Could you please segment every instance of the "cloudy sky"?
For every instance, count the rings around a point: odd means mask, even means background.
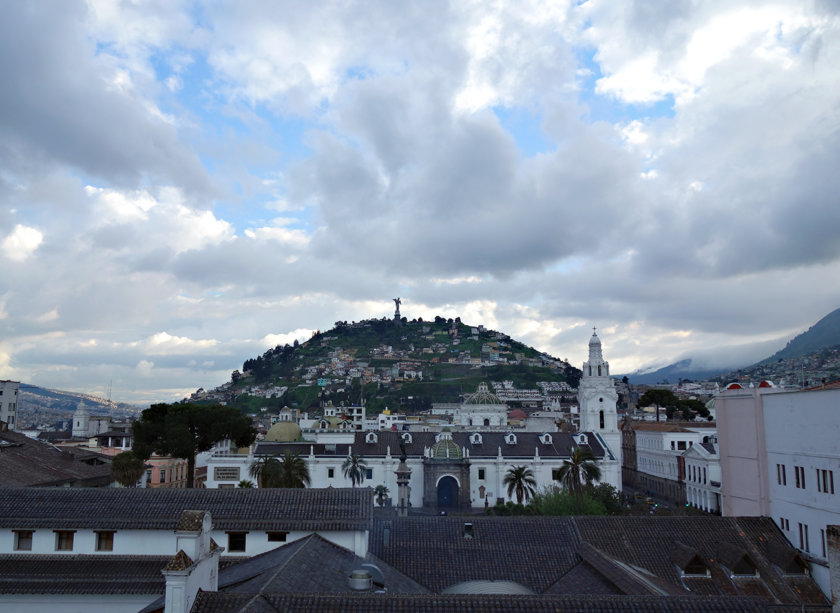
[[[723,365],[763,357],[840,305],[840,10],[837,1],[482,1],[131,2],[57,0],[0,3],[0,377],[53,388],[105,394],[111,384],[113,399],[140,403],[177,399],[198,388],[220,385],[247,358],[343,320],[390,316],[397,295],[408,318],[442,315],[497,329],[576,364],[582,362],[592,326],[597,326],[614,373],[694,355]]]

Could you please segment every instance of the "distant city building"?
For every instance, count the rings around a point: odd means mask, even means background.
[[[18,421],[17,414],[19,387],[19,382],[7,380],[0,380],[0,421],[6,422],[8,430],[14,431],[18,431]]]

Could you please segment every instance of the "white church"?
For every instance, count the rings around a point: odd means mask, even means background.
[[[503,478],[511,468],[523,466],[530,468],[540,489],[557,481],[559,471],[577,446],[587,446],[597,459],[601,472],[601,481],[621,490],[621,437],[617,422],[616,406],[618,397],[597,335],[593,334],[589,343],[589,358],[584,364],[578,395],[580,424],[577,432],[544,431],[530,432],[519,429],[500,429],[507,408],[484,385],[464,402],[458,431],[426,432],[409,431],[325,432],[302,432],[281,442],[263,441],[241,455],[223,449],[207,458],[207,488],[234,488],[242,480],[253,480],[249,473],[250,466],[261,456],[282,456],[288,451],[306,459],[313,488],[346,487],[352,485],[341,467],[347,457],[354,454],[362,457],[367,465],[363,486],[374,487],[384,485],[395,500],[398,490],[396,473],[403,453],[408,471],[410,507],[431,510],[482,508],[516,499],[508,494]]]

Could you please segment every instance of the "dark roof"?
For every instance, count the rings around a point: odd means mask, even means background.
[[[157,529],[175,530],[183,510],[195,509],[210,512],[215,530],[369,530],[372,514],[372,491],[368,488],[291,489],[209,489],[79,488],[0,488],[0,527],[24,529],[48,528]]]
[[[374,611],[385,613],[461,613],[473,611],[492,613],[558,613],[637,613],[641,611],[653,613],[764,613],[768,611],[801,611],[799,607],[770,605],[763,599],[747,597],[728,598],[688,596],[664,598],[652,596],[596,596],[578,595],[556,596],[484,595],[411,595],[362,594],[352,595],[269,594],[255,598],[250,594],[200,592],[190,613],[275,613],[279,611],[294,611],[298,613],[313,613],[327,611],[340,611],[344,613],[367,613]]]
[[[163,594],[165,583],[161,571],[167,563],[167,558],[158,556],[84,555],[50,555],[17,554],[13,555],[0,555],[0,594]]]
[[[437,594],[454,584],[475,580],[515,581],[539,594],[607,594],[677,596],[681,594],[721,596],[761,596],[772,603],[826,605],[815,583],[803,574],[787,575],[780,571],[780,564],[789,564],[795,552],[770,518],[730,518],[700,516],[688,517],[415,517],[376,520],[371,537],[371,552]],[[741,569],[753,563],[758,572],[757,576],[731,579],[732,569],[724,566],[721,559]],[[472,522],[473,539],[465,539],[462,534],[464,521]]]
[[[572,449],[576,446],[571,433],[563,432],[551,432],[552,444],[544,444],[540,439],[543,433],[511,430],[516,437],[516,444],[508,444],[505,440],[506,431],[481,432],[482,444],[474,444],[470,441],[471,431],[451,432],[452,439],[457,445],[468,450],[470,457],[497,457],[500,447],[504,457],[533,457],[537,449],[541,457],[570,457]],[[353,444],[336,444],[328,446],[323,443],[282,443],[260,442],[257,446],[257,454],[281,455],[287,450],[303,455],[308,455],[311,448],[317,456],[330,455],[341,457],[347,456],[352,445],[352,452],[365,457],[385,457],[389,450],[392,456],[399,456],[403,432],[395,431],[377,431],[376,435],[377,441],[369,443],[365,440],[368,432],[356,432]],[[422,457],[426,448],[431,448],[435,443],[436,432],[410,432],[412,442],[404,444],[408,457]],[[604,451],[597,439],[592,433],[585,433],[590,447],[594,455],[599,458],[604,456]]]
[[[371,535],[370,550],[378,557],[434,592],[440,592],[455,584],[475,580],[502,580],[513,581],[541,594],[580,561],[574,549],[578,541],[573,519],[568,518],[524,517],[473,517],[467,518],[430,516],[377,521]],[[472,522],[472,540],[463,537],[463,523]]]
[[[349,587],[347,579],[351,571],[359,568],[364,564],[374,564],[381,572],[388,592],[394,594],[421,594],[429,591],[369,553],[364,559],[316,534],[303,538],[262,554],[236,562],[220,570],[218,578],[218,588],[220,592],[242,594],[252,597],[263,594],[302,593],[336,594],[343,593],[356,593]],[[140,613],[149,613],[163,609],[165,599],[161,597],[144,608]]]
[[[60,449],[39,440],[32,439],[20,433],[7,431],[0,433],[0,488],[22,486],[61,486],[65,485],[87,487],[106,486],[113,482],[110,467],[110,458],[90,451],[72,448]]]
[[[244,561],[221,572],[219,576],[219,591],[242,593],[298,593],[303,592],[326,593],[353,593],[346,580],[350,572],[364,564],[374,564],[383,574],[383,583],[390,593],[403,594],[420,594],[429,592],[419,584],[372,555],[362,558],[316,534],[314,534],[284,546]]]

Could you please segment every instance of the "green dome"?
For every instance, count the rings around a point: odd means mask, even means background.
[[[462,459],[463,456],[461,448],[453,441],[450,433],[442,433],[438,442],[433,445],[432,450],[432,457],[435,459]]]
[[[464,402],[464,404],[477,405],[501,405],[502,403],[498,397],[489,391],[487,384],[482,382],[478,385],[478,390],[467,398]]]
[[[277,422],[271,427],[266,436],[265,441],[272,442],[291,442],[299,440],[302,432],[300,427],[296,424],[292,422]]]

